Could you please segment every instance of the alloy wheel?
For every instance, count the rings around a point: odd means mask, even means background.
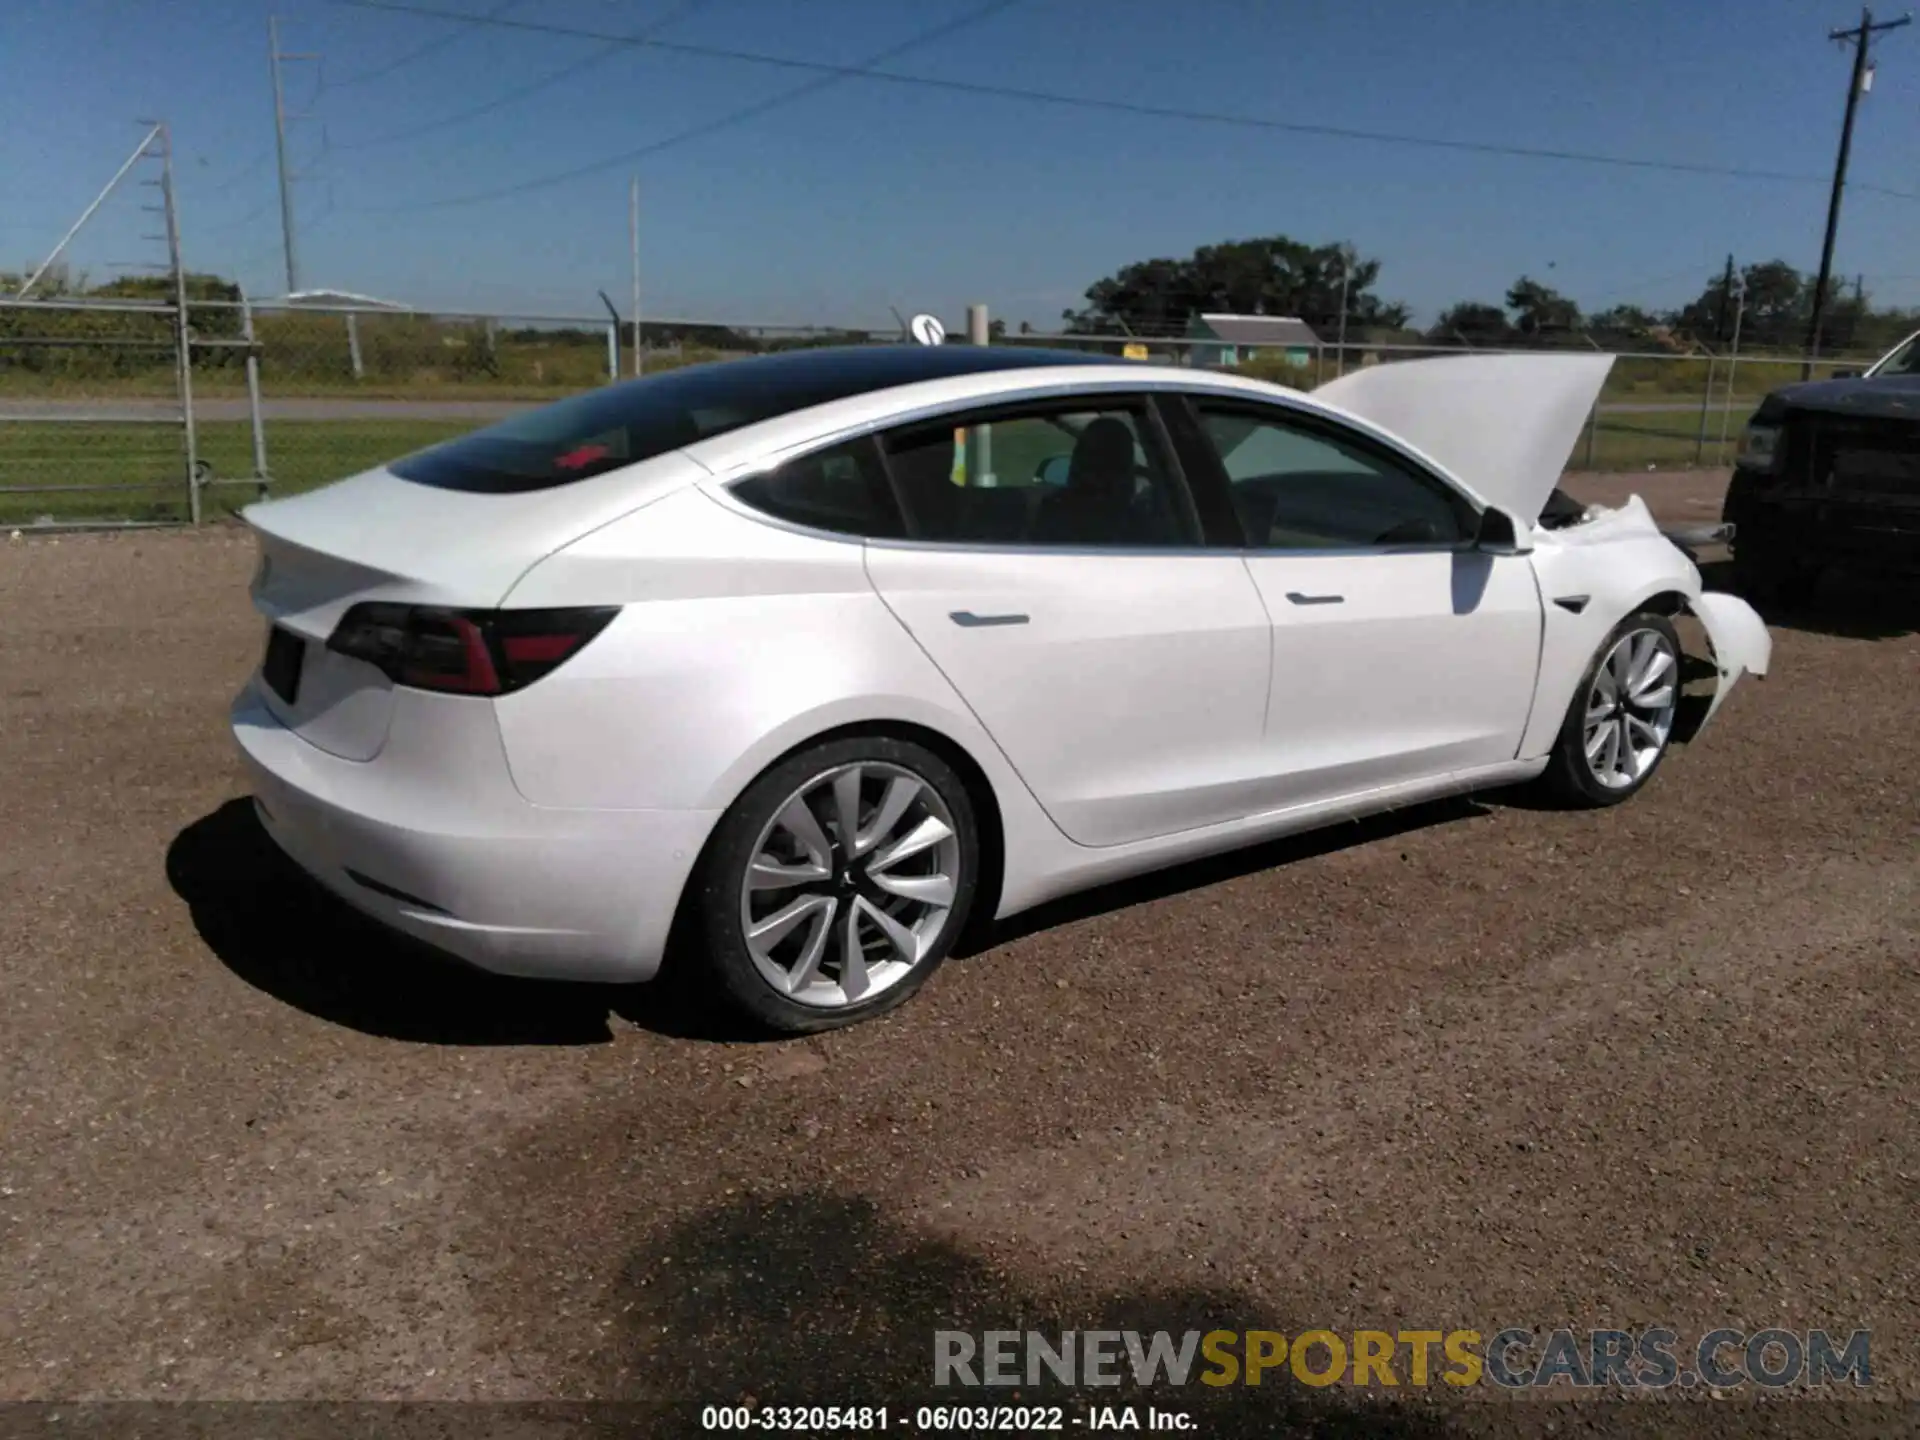
[[[1585,758],[1596,781],[1610,789],[1626,789],[1639,783],[1650,772],[1666,748],[1677,711],[1679,666],[1676,651],[1667,636],[1651,628],[1631,631],[1617,639],[1594,675],[1587,702],[1583,734]]]
[[[838,1009],[867,1001],[903,981],[933,949],[946,925],[961,887],[962,850],[954,818],[931,783],[901,766],[876,761],[840,765],[814,777],[789,796],[759,834],[740,888],[741,925],[755,969],[778,994],[802,1005]]]

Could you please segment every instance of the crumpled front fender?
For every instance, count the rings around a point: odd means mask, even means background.
[[[1728,593],[1704,592],[1689,606],[1706,631],[1718,677],[1714,695],[1698,728],[1704,729],[1741,676],[1748,673],[1764,679],[1770,669],[1772,640],[1764,622],[1747,602]]]

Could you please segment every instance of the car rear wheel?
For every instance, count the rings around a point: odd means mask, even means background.
[[[710,971],[726,999],[760,1025],[787,1033],[811,1033],[845,1026],[892,1008],[911,996],[945,958],[964,926],[977,888],[979,841],[970,796],[952,768],[923,745],[884,737],[860,737],[823,743],[782,761],[753,783],[721,820],[705,862],[699,904]]]
[[[1570,706],[1544,778],[1559,800],[1582,808],[1618,804],[1634,795],[1652,778],[1669,748],[1680,696],[1681,648],[1674,626],[1663,616],[1644,611],[1627,617],[1606,638],[1585,673]]]

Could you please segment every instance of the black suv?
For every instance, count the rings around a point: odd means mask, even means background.
[[[1827,568],[1920,575],[1920,334],[1910,337],[1862,375],[1787,385],[1765,397],[1743,434],[1721,516],[1734,527],[1731,545],[1737,583],[1747,594],[1790,601],[1807,598]]]

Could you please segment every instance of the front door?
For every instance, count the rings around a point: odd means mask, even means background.
[[[889,465],[907,512],[911,542],[868,546],[868,572],[880,595],[959,692],[1061,830],[1080,844],[1107,847],[1235,818],[1249,810],[1264,767],[1264,719],[1270,685],[1271,631],[1256,585],[1236,554],[1202,549],[1194,513],[1148,406],[1127,397],[1100,396],[950,419],[885,436]]]
[[[1516,755],[1532,704],[1542,627],[1538,590],[1527,557],[1486,555],[1471,546],[1478,516],[1446,483],[1363,437],[1291,410],[1195,397],[1192,412],[1209,451],[1218,458],[1249,544],[1245,561],[1272,621],[1272,685],[1265,736],[1271,766],[1269,800],[1274,805],[1324,801],[1510,760]]]

